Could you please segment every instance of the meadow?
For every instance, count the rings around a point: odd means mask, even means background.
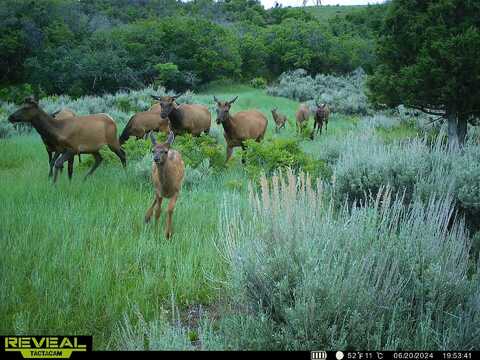
[[[311,177],[301,168],[286,167],[291,158],[264,147],[264,159],[251,152],[247,157],[256,167],[243,166],[238,148],[230,164],[215,167],[212,162],[187,169],[186,180],[174,214],[174,236],[168,242],[163,235],[165,211],[157,227],[142,221],[153,194],[148,177],[149,155],[129,156],[137,146],[148,148],[148,141],[128,141],[126,171],[116,159],[107,159],[90,179],[82,181],[89,159],[76,166],[71,183],[64,172],[55,186],[48,178],[47,157],[38,134],[27,129],[14,129],[4,122],[16,106],[3,102],[0,123],[8,135],[0,139],[0,241],[3,247],[0,256],[0,334],[92,334],[95,349],[263,349],[360,348],[477,349],[480,342],[480,291],[478,249],[480,241],[477,220],[480,207],[480,169],[477,161],[480,149],[474,133],[462,154],[450,153],[444,144],[443,127],[428,125],[428,119],[393,113],[368,112],[360,114],[332,114],[327,132],[313,140],[295,133],[294,116],[299,102],[244,85],[215,84],[197,94],[187,93],[183,101],[207,104],[214,115],[213,95],[225,100],[239,95],[232,112],[256,107],[270,119],[264,144],[297,144],[297,152],[316,165]],[[157,89],[148,88],[137,92],[73,99],[63,96],[46,97],[40,102],[48,112],[66,106],[79,113],[108,112],[118,121],[120,132],[131,114],[150,106],[149,94]],[[276,134],[270,111],[275,106],[290,119],[286,129]],[[215,122],[210,133],[225,157],[223,130]]]

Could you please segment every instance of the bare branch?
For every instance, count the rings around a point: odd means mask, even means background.
[[[415,109],[430,115],[441,116],[443,117],[446,116],[446,112],[444,111],[437,111],[425,108],[426,107],[414,105],[408,104],[407,107]]]

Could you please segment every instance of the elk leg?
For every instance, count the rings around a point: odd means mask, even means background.
[[[325,123],[326,129],[325,129],[327,132],[328,128],[328,120],[326,120]]]
[[[47,149],[46,150],[48,155],[49,161],[49,165],[50,167],[52,163],[52,159],[53,155],[52,152]],[[50,176],[52,175],[50,171],[49,177]]]
[[[313,140],[314,140],[314,137],[317,125],[317,124],[316,120],[313,125],[313,129],[310,135],[310,139]]]
[[[91,168],[85,176],[84,179],[85,180],[96,170],[102,161],[103,159],[100,154],[99,152],[96,152],[92,154],[95,160],[95,162]]]
[[[54,166],[55,162],[61,154],[62,153],[56,152],[54,152],[52,157],[50,161],[50,164],[49,177],[52,177],[53,173]]]
[[[78,156],[79,163],[82,163],[81,156],[79,153]]]
[[[155,220],[157,225],[159,220],[161,214],[161,210],[163,199],[163,198],[157,195],[156,196],[156,200],[155,215]]]
[[[242,164],[245,164],[246,163],[245,156],[245,152],[247,148],[245,147],[247,146],[242,143],[241,148],[242,146]]]
[[[120,146],[116,147],[111,145],[108,145],[108,146],[119,158],[121,162],[123,167],[126,168],[126,156],[125,152]]]
[[[233,151],[233,147],[231,147],[227,145],[226,152],[226,162],[228,162],[232,155]]]
[[[69,159],[68,160],[68,177],[70,181],[72,179],[73,171],[74,159],[74,155],[71,155],[73,156]]]
[[[172,220],[174,209],[177,199],[178,193],[177,193],[170,199],[167,210],[167,223],[165,235],[168,240],[172,235],[173,230],[172,229]]]
[[[155,193],[154,199],[152,204],[147,211],[145,215],[145,223],[148,223],[150,220],[155,206],[158,198],[156,194]]]
[[[57,159],[56,160],[54,165],[55,167],[53,181],[53,183],[55,183],[57,179],[59,169],[63,167],[63,163],[68,160],[74,156],[74,154],[71,150],[67,150]]]

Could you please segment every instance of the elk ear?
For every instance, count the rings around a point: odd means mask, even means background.
[[[216,102],[218,105],[219,101],[216,97],[215,95],[214,97],[213,97],[215,102]]]
[[[149,132],[149,133],[151,141],[154,146],[157,145],[157,141],[152,131]]]
[[[160,97],[152,94],[150,94],[151,97],[156,100],[160,100]]]
[[[235,97],[235,98],[230,101],[229,102],[230,105],[234,103],[238,98],[238,96]]]
[[[27,104],[31,105],[38,106],[38,104],[33,96],[29,96],[24,99],[24,103]]]
[[[54,117],[62,110],[57,110],[49,115],[52,117]]]
[[[171,146],[173,142],[175,137],[173,132],[171,131],[170,131],[167,139],[167,143],[170,147]]]

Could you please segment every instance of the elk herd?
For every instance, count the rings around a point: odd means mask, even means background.
[[[46,148],[49,159],[49,177],[53,176],[53,183],[57,182],[58,172],[62,170],[66,161],[68,165],[68,178],[72,179],[74,159],[76,155],[80,161],[81,154],[92,154],[94,163],[87,173],[85,179],[93,173],[103,161],[99,150],[106,145],[120,160],[126,169],[126,155],[122,145],[131,137],[138,139],[151,137],[153,159],[151,177],[154,189],[154,198],[144,217],[147,224],[155,212],[156,223],[159,220],[163,198],[169,199],[165,234],[168,239],[172,234],[172,219],[175,206],[183,181],[185,168],[181,153],[171,148],[176,135],[187,133],[197,136],[209,133],[211,126],[211,114],[206,106],[198,104],[182,104],[177,100],[182,94],[173,96],[161,96],[151,95],[155,102],[147,111],[137,113],[130,118],[119,137],[117,137],[117,124],[108,114],[102,113],[86,115],[78,115],[68,109],[63,109],[50,114],[44,111],[33,97],[26,98],[23,105],[7,119],[12,123],[30,123],[39,134]],[[235,147],[246,149],[245,140],[261,142],[264,138],[268,123],[267,117],[259,111],[254,109],[231,113],[231,108],[238,96],[229,101],[220,101],[214,96],[216,107],[216,123],[223,127],[226,146],[226,162],[230,159]],[[314,139],[315,134],[322,133],[323,124],[327,130],[330,111],[327,104],[317,104],[312,112],[307,104],[300,104],[295,116],[297,133],[304,131],[312,114],[314,123],[310,138]],[[271,110],[277,133],[285,127],[288,121],[287,116],[279,112],[276,107]],[[167,133],[168,137],[166,143],[157,143],[154,132]]]

